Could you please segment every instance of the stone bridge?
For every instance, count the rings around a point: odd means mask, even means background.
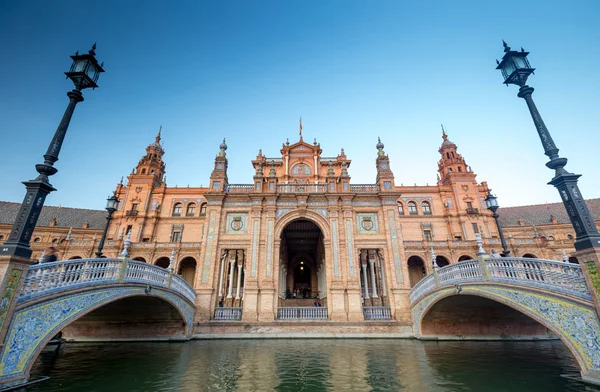
[[[12,320],[5,320],[10,323],[0,357],[0,384],[8,385],[24,383],[28,378],[31,366],[44,346],[60,331],[68,338],[84,337],[89,340],[186,340],[191,338],[195,313],[195,291],[181,278],[167,269],[132,260],[99,258],[63,261],[31,266],[27,271]]]
[[[573,353],[581,368],[582,378],[593,383],[600,384],[600,323],[581,268],[578,264],[526,258],[479,258],[475,260],[468,260],[437,269],[421,281],[411,290],[410,299],[415,337],[422,339],[478,339],[527,337],[532,338],[548,338],[547,330],[552,331]]]

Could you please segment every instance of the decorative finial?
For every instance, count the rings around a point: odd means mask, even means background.
[[[89,50],[89,54],[93,55],[97,54],[95,53],[96,47],[96,42],[95,42],[92,47],[90,51]]]
[[[120,255],[120,257],[125,258],[129,258],[129,254],[128,250],[131,243],[131,229],[127,234],[127,236],[124,242],[124,246],[123,250]]]
[[[72,232],[72,227],[70,227],[66,237],[65,238],[66,241],[70,241],[71,240]]]
[[[444,141],[447,141],[448,136],[447,135],[445,131],[445,129],[443,125],[444,124],[441,124],[442,132],[442,137]]]
[[[258,163],[258,168],[256,174],[258,176],[262,176],[263,174],[263,163],[261,162]]]
[[[219,147],[220,149],[219,156],[226,156],[226,152],[225,152],[227,149],[226,139],[224,138],[222,143],[221,143]]]
[[[313,146],[314,144],[316,147],[317,143],[316,138],[314,138]]]
[[[432,263],[434,269],[438,269],[440,268],[438,264],[437,263],[437,257],[434,251],[433,247],[431,247],[431,251]]]
[[[175,259],[175,248],[172,248],[172,251],[169,260],[169,264],[167,268],[168,271],[172,271]]]
[[[286,138],[286,146],[289,146],[290,142],[289,144],[289,138]]]
[[[498,59],[496,59],[496,60],[497,65],[501,64],[500,63]]]
[[[41,255],[39,261],[39,262],[41,265],[44,261],[46,253],[46,252],[45,248]]]
[[[121,176],[120,183],[118,184],[123,185],[123,176]]]
[[[161,139],[162,125],[160,125],[158,133],[156,137],[156,143],[160,144]]]
[[[276,175],[275,165],[275,161],[273,159],[271,162],[270,173],[268,174],[272,177],[275,177]]]
[[[348,176],[347,165],[348,164],[344,161],[342,161],[341,168],[342,166],[341,176]]]
[[[378,137],[378,144],[377,142],[376,147],[378,151],[377,155],[380,156],[384,156],[385,154],[384,150],[383,152],[384,145],[381,141],[380,137]]]
[[[79,56],[79,51],[77,50],[75,54],[75,56]]]
[[[334,176],[335,174],[333,168],[333,162],[331,161],[329,161],[329,166],[327,174],[329,176]]]
[[[505,53],[510,51],[511,49],[504,40],[502,40],[504,48],[504,51]]]
[[[478,247],[478,251],[477,255],[485,255],[487,254],[483,248],[483,242],[481,237],[479,233],[476,233],[475,235],[476,243]]]
[[[303,131],[302,123],[302,119],[300,116],[299,125],[299,130],[300,140],[303,140],[302,135],[302,129]]]
[[[525,51],[523,47],[519,48],[521,49],[521,52],[525,52]]]

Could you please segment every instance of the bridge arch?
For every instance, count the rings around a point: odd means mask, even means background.
[[[449,298],[461,296],[470,296],[482,298],[493,301],[506,306],[534,320],[554,333],[568,348],[572,352],[581,368],[582,377],[597,384],[600,376],[600,324],[592,303],[539,289],[525,288],[519,288],[511,285],[482,283],[476,283],[456,284],[456,285],[439,289],[421,298],[412,305],[412,312],[415,336],[419,338],[428,336],[423,333],[423,322],[427,315],[436,305]]]
[[[18,383],[27,379],[32,365],[44,346],[59,332],[85,317],[121,301],[140,299],[142,303],[154,305],[158,303],[168,304],[168,309],[172,309],[179,322],[174,328],[179,330],[176,336],[163,335],[162,339],[175,340],[188,340],[192,332],[195,306],[179,294],[171,290],[140,284],[113,284],[81,288],[71,293],[51,293],[19,302],[7,335],[6,344],[0,358],[0,382]],[[154,340],[161,337],[158,335],[147,338]]]

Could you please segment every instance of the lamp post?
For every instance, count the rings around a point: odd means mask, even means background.
[[[56,189],[49,183],[48,177],[53,175],[58,171],[53,165],[58,159],[60,150],[76,105],[84,100],[81,90],[88,88],[96,88],[99,75],[103,70],[103,64],[99,64],[95,56],[96,43],[86,55],[77,53],[71,57],[73,62],[69,71],[64,73],[74,83],[75,89],[67,93],[69,100],[67,108],[44,157],[44,163],[36,165],[36,170],[39,174],[35,179],[23,182],[26,187],[26,194],[8,239],[0,248],[0,256],[16,256],[27,258],[31,257],[30,239],[35,227],[47,195]]]
[[[502,257],[509,257],[510,251],[507,246],[503,232],[499,222],[499,216],[497,213],[497,209],[500,207],[497,201],[497,197],[489,191],[487,196],[485,200],[488,210],[492,211],[493,215],[500,237],[503,250]]]
[[[98,250],[95,253],[97,258],[100,258],[102,255],[102,251],[111,219],[113,214],[117,210],[118,200],[114,194],[108,198],[105,209],[107,210],[108,214],[106,218],[106,224],[100,241],[98,246]]]
[[[520,86],[518,97],[523,98],[526,102],[536,128],[545,153],[550,159],[546,166],[555,171],[555,176],[549,183],[557,188],[562,199],[570,220],[576,233],[575,250],[580,251],[586,249],[600,251],[600,235],[577,184],[580,175],[571,173],[564,169],[567,163],[567,159],[558,156],[559,150],[556,146],[537,109],[532,97],[534,89],[526,84],[527,78],[536,70],[531,67],[527,59],[529,52],[525,52],[523,48],[519,51],[513,51],[503,40],[504,50],[504,55],[501,61],[496,60],[498,69],[503,73],[505,85],[514,84]]]

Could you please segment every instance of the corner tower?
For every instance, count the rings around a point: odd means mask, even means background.
[[[152,186],[157,187],[162,185],[165,172],[165,164],[162,159],[164,152],[161,143],[161,136],[162,126],[161,126],[157,135],[154,143],[150,144],[146,149],[146,155],[141,158],[136,168],[131,176],[135,176],[142,179],[148,180],[152,180]]]
[[[442,134],[443,142],[438,151],[441,155],[441,158],[438,164],[438,185],[449,185],[459,180],[463,181],[466,179],[469,181],[475,181],[476,175],[472,172],[470,168],[466,163],[463,157],[458,153],[456,144],[450,141],[442,125]]]

